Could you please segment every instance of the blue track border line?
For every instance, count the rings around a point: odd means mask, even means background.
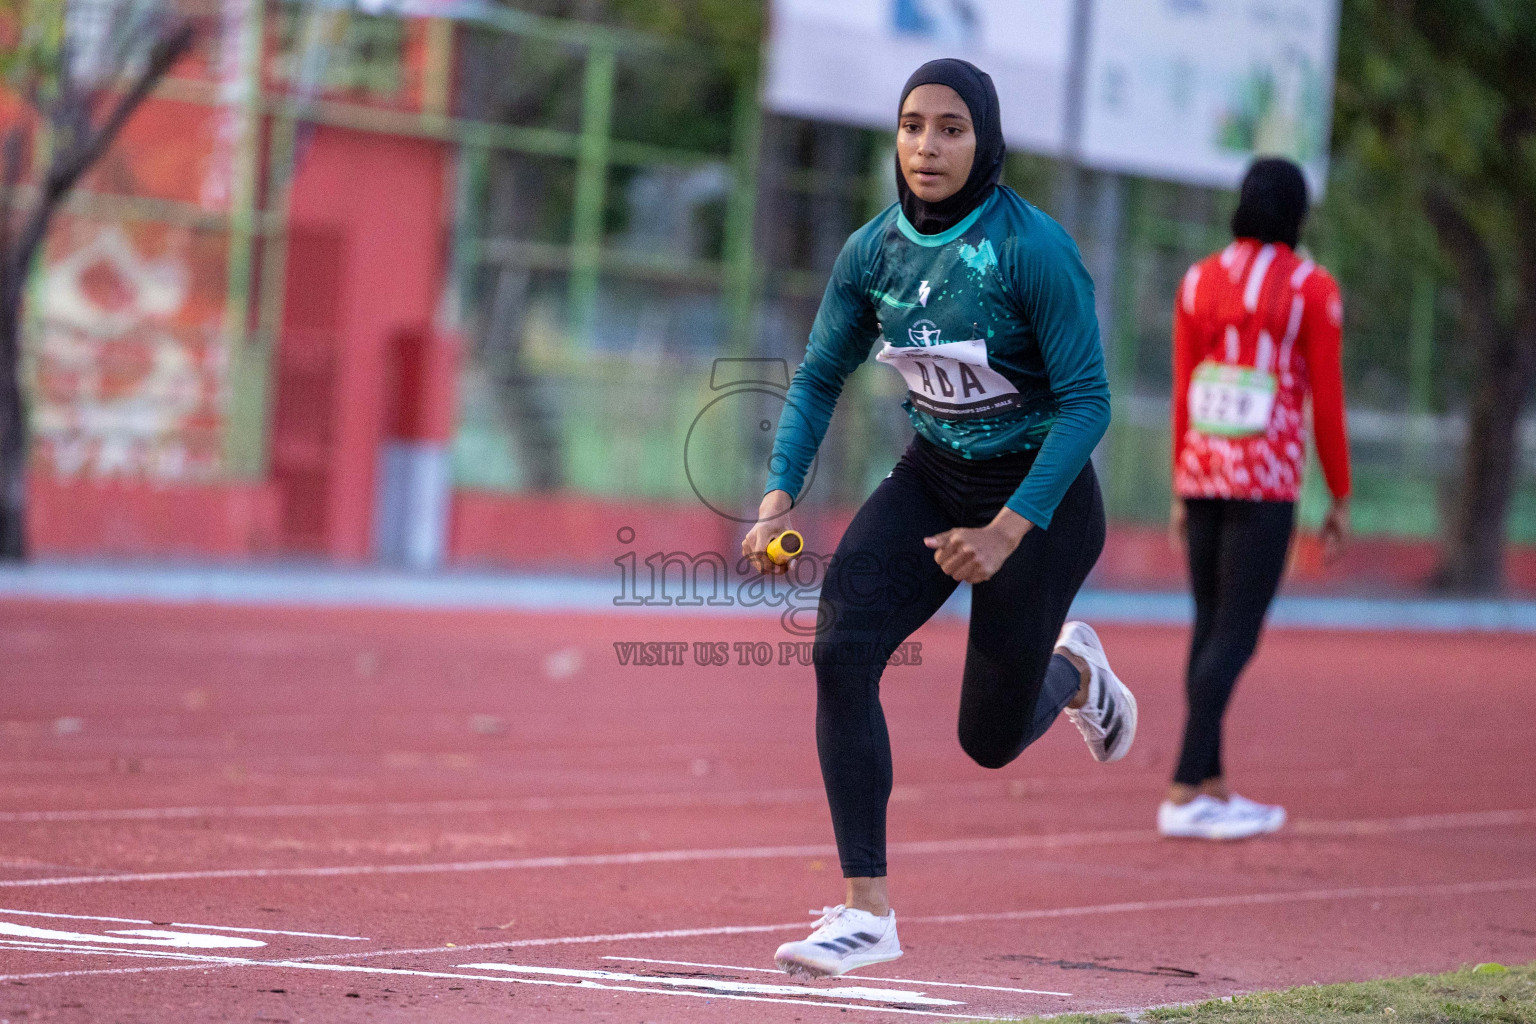
[[[636,606],[615,605],[620,590],[617,578],[458,571],[414,573],[384,569],[297,565],[243,566],[92,564],[43,562],[0,568],[0,602],[53,601],[249,606],[612,613],[727,616],[782,616],[785,605],[749,607],[741,605],[686,607],[656,604]],[[1271,610],[1270,625],[1285,628],[1427,632],[1499,632],[1536,634],[1536,601],[1291,595],[1280,595]],[[1187,593],[1102,590],[1090,587],[1079,594],[1071,614],[1095,622],[1183,626],[1190,622],[1193,608]],[[969,612],[969,588],[962,585],[940,614],[964,617]],[[813,592],[800,594],[798,607],[809,607]]]

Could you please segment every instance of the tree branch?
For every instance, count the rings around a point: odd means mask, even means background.
[[[190,49],[194,36],[194,29],[189,22],[179,21],[170,33],[155,43],[144,68],[98,129],[90,133],[79,147],[51,166],[45,190],[58,195],[67,192],[79,178],[110,146],[123,126],[142,101],[150,94],[169,70]]]
[[[3,262],[9,257],[16,193],[20,185],[26,161],[26,131],[24,125],[15,125],[10,130],[0,148],[0,277],[7,273],[8,269]]]
[[[98,128],[84,131],[70,140],[57,152],[45,177],[39,200],[28,220],[17,247],[17,254],[21,266],[25,267],[46,233],[48,225],[57,207],[79,179],[104,153],[137,108],[175,64],[191,47],[196,32],[190,22],[179,19],[167,34],[155,42],[143,69]],[[79,92],[71,83],[72,102],[80,102]]]
[[[1528,229],[1518,232],[1519,260],[1518,278],[1520,282],[1519,299],[1515,316],[1515,332],[1518,345],[1527,363],[1527,374],[1536,374],[1536,240]],[[1528,225],[1536,222],[1536,196],[1527,195],[1518,197],[1514,205],[1518,224]]]
[[[1493,343],[1499,332],[1497,309],[1497,273],[1491,252],[1477,229],[1446,191],[1440,186],[1425,188],[1423,203],[1427,217],[1455,266],[1466,309],[1473,319],[1474,330],[1484,345]]]

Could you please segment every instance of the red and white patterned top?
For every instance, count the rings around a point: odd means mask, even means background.
[[[1175,492],[1181,497],[1295,501],[1300,492],[1306,440],[1304,407],[1310,391],[1317,448],[1328,486],[1336,500],[1349,496],[1350,476],[1341,367],[1342,304],[1337,284],[1325,269],[1293,252],[1288,246],[1242,239],[1188,269],[1178,293],[1174,316],[1173,471]],[[1195,368],[1206,359],[1274,374],[1279,385],[1266,432],[1247,437],[1234,438],[1202,433],[1189,424],[1188,395]]]

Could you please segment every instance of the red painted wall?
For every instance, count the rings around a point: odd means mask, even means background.
[[[329,404],[322,442],[325,452],[322,487],[305,489],[290,479],[279,479],[294,501],[321,502],[324,508],[307,510],[319,533],[317,551],[342,561],[360,561],[369,555],[377,455],[390,402],[388,380],[392,348],[401,332],[419,331],[431,323],[442,285],[446,238],[444,191],[448,156],[446,147],[435,143],[323,127],[315,130],[302,154],[292,193],[291,222],[295,233],[336,240],[336,244],[297,250],[288,264],[286,305],[301,317],[286,316],[280,359],[306,359],[313,346],[327,346],[332,360],[328,392],[311,399]],[[329,309],[330,338],[323,323],[301,321],[304,310]],[[292,536],[295,548],[313,546],[301,530]],[[298,529],[304,519],[291,510],[287,519]]]
[[[450,558],[459,565],[584,574],[614,572],[614,559],[632,550],[642,559],[652,552],[719,552],[733,558],[747,529],[692,503],[628,502],[572,494],[520,495],[458,490],[453,501]],[[1423,540],[1355,539],[1335,565],[1325,566],[1316,539],[1306,535],[1294,548],[1285,586],[1293,591],[1396,595],[1422,592],[1436,561],[1437,545]],[[1122,524],[1111,526],[1105,549],[1088,584],[1099,588],[1180,592],[1188,586],[1184,564],[1161,529]],[[851,517],[852,509],[803,513],[795,521],[813,552],[832,552]],[[1506,569],[1511,594],[1536,595],[1536,548],[1512,548]],[[618,531],[626,527],[633,531],[633,539],[624,542]]]
[[[35,470],[29,478],[29,541],[35,553],[49,556],[146,558],[161,557],[236,560],[278,553],[282,503],[277,489],[267,484],[239,484],[162,486],[136,481],[58,481],[49,473]]]

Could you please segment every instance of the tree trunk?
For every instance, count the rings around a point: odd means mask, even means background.
[[[1513,326],[1499,316],[1498,278],[1491,253],[1478,231],[1447,193],[1432,189],[1425,197],[1425,210],[1443,249],[1455,265],[1462,302],[1461,326],[1477,353],[1464,454],[1462,483],[1432,585],[1439,589],[1464,593],[1494,594],[1503,587],[1508,511],[1518,465],[1520,417],[1536,377],[1536,286],[1529,267],[1521,275],[1519,313]]]
[[[26,413],[24,396],[20,387],[19,370],[22,289],[15,266],[0,262],[0,561],[20,561],[27,557],[26,530]]]
[[[1536,339],[1508,335],[1489,344],[1477,369],[1464,452],[1462,484],[1434,582],[1438,589],[1466,593],[1492,594],[1502,589],[1509,503],[1513,492],[1519,452],[1518,423],[1533,382],[1532,366]]]
[[[40,112],[65,141],[54,154],[42,179],[36,204],[18,224],[14,223],[16,190],[21,180],[24,131],[19,127],[12,130],[5,141],[0,179],[0,561],[20,561],[27,557],[26,529],[27,417],[26,399],[20,382],[21,340],[26,280],[57,209],[81,177],[109,148],[132,114],[194,41],[192,23],[180,19],[160,25],[156,36],[142,38],[148,59],[99,125],[92,124],[93,96],[83,92],[65,71],[61,73],[59,98]],[[132,39],[127,39],[120,53],[126,60],[133,53]]]

